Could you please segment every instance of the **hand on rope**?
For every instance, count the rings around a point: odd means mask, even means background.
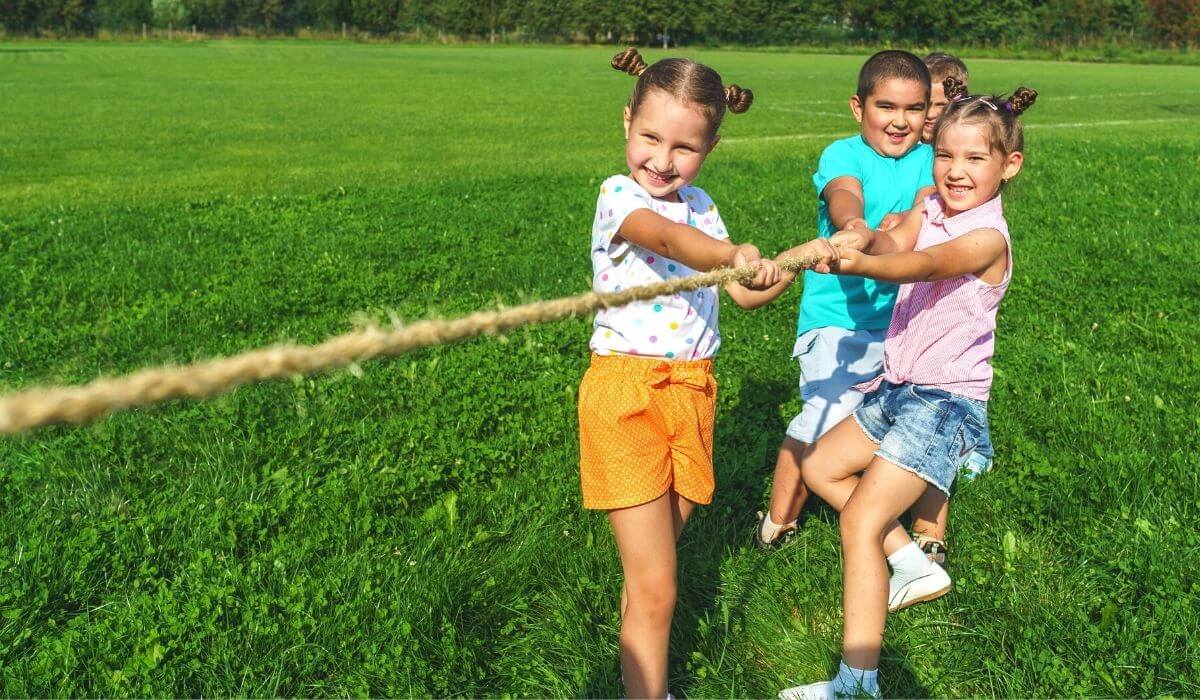
[[[32,388],[0,397],[0,434],[13,434],[56,423],[83,424],[118,411],[148,406],[178,398],[201,399],[217,396],[244,384],[309,374],[347,366],[378,357],[394,356],[421,348],[457,342],[481,335],[495,335],[528,325],[544,323],[631,303],[732,282],[753,284],[763,271],[762,263],[733,267],[608,293],[593,292],[492,311],[481,311],[456,319],[431,319],[390,328],[370,327],[336,336],[314,346],[287,344],[181,366],[147,368],[119,377],[98,380],[80,386]],[[814,268],[826,273],[830,267],[818,256],[777,259],[778,268],[792,273]]]

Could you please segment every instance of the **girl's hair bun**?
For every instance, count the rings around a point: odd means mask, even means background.
[[[647,65],[635,48],[630,47],[613,57],[610,65],[615,69],[624,72],[636,77],[641,75],[646,69]]]
[[[729,110],[734,113],[743,113],[747,111],[753,102],[753,94],[752,90],[742,88],[734,83],[725,88],[725,97],[727,104]]]
[[[943,86],[946,98],[951,101],[963,98],[967,95],[967,87],[965,82],[955,77],[948,77],[943,80]]]
[[[1008,101],[1012,112],[1015,116],[1019,116],[1035,103],[1038,93],[1034,89],[1022,86],[1016,89]]]

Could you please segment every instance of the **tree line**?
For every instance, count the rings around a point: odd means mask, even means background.
[[[300,30],[367,33],[383,37],[502,42],[525,41],[692,45],[705,44],[778,45],[878,42],[995,46],[1097,41],[1152,44],[1190,48],[1200,39],[1200,0],[958,0],[952,4],[939,0],[629,0],[269,0],[0,0],[0,24],[7,33],[52,33],[139,32],[145,28],[197,28],[205,32],[286,34]]]

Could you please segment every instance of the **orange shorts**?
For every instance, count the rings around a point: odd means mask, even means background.
[[[714,488],[712,445],[717,385],[710,360],[670,361],[622,355],[594,356],[580,386],[578,404],[580,428],[580,472],[584,508],[607,510],[634,506],[654,500],[671,488],[685,498],[699,504],[710,504]]]

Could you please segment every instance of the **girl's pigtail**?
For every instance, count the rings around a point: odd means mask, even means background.
[[[943,81],[943,85],[946,98],[950,101],[956,101],[967,97],[967,87],[965,82],[955,77],[948,77]]]
[[[1014,116],[1019,116],[1035,103],[1038,94],[1036,90],[1022,86],[1016,89],[1008,101],[1008,105]]]
[[[624,51],[614,56],[611,62],[611,66],[615,69],[629,74],[636,77],[640,76],[646,69],[647,65],[635,48],[630,47]]]
[[[734,83],[725,88],[725,98],[729,111],[736,113],[744,113],[749,109],[753,101],[753,94],[752,90],[742,88]]]

